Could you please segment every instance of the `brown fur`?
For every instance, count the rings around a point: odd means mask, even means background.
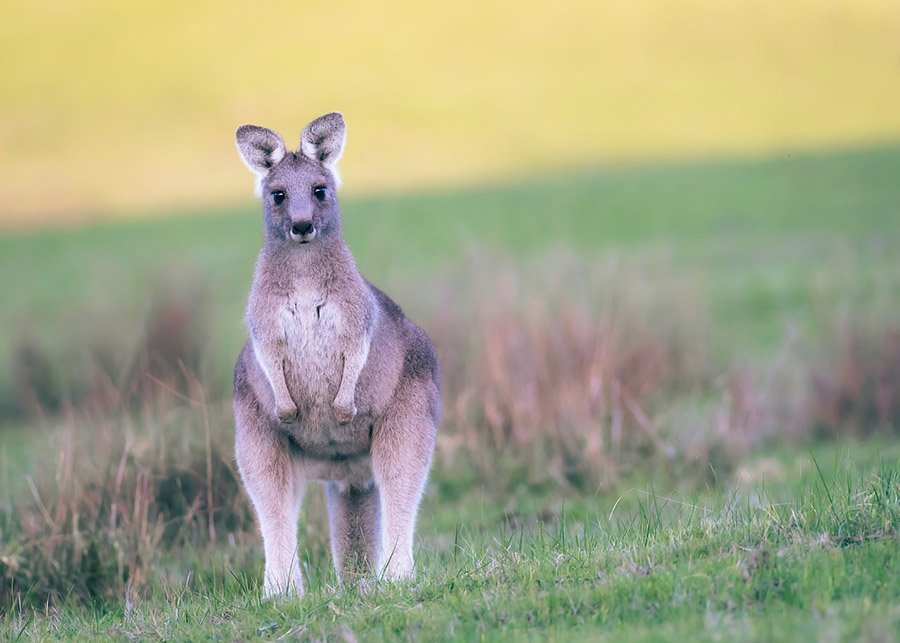
[[[406,317],[397,305],[360,275],[342,234],[336,191],[335,165],[343,149],[344,123],[339,114],[328,114],[306,125],[298,151],[287,152],[280,136],[261,127],[243,126],[237,132],[238,146],[246,163],[257,174],[264,207],[264,246],[258,258],[246,315],[250,338],[235,367],[234,394],[237,464],[258,518],[266,552],[265,594],[302,593],[303,587],[297,559],[297,518],[307,481],[326,482],[334,561],[341,579],[377,572],[393,580],[413,575],[412,542],[416,516],[432,456],[440,413],[439,372],[435,351],[426,334]]]

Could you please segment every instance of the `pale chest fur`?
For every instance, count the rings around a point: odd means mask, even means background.
[[[338,303],[323,290],[308,284],[298,284],[275,308],[275,315],[284,337],[284,363],[286,382],[296,402],[310,411],[310,406],[325,405],[329,409],[340,382],[342,365],[341,344],[341,335],[344,330],[344,317]]]

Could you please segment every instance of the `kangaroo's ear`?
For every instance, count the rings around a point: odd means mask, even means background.
[[[283,159],[286,153],[285,145],[281,137],[276,133],[268,129],[253,125],[243,125],[236,130],[236,140],[239,151],[246,165],[262,179],[269,171],[273,167]]]
[[[332,112],[316,119],[306,125],[301,134],[300,152],[307,157],[321,163],[333,173],[339,182],[336,170],[336,165],[343,152],[346,135],[346,128],[342,113]]]

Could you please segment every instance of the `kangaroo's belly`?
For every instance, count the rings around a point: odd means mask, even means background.
[[[284,371],[287,386],[298,408],[299,416],[297,421],[283,427],[302,458],[320,462],[329,472],[356,467],[357,461],[368,457],[371,419],[363,408],[350,424],[341,425],[335,417],[332,404],[340,385],[343,372],[343,360],[341,349],[342,317],[340,311],[323,296],[307,293],[290,298],[280,316],[285,335]]]

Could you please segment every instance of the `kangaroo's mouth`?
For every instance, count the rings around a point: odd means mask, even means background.
[[[313,224],[309,222],[305,222],[303,223],[296,223],[291,226],[289,234],[291,240],[298,243],[309,243],[316,237],[317,231]]]

